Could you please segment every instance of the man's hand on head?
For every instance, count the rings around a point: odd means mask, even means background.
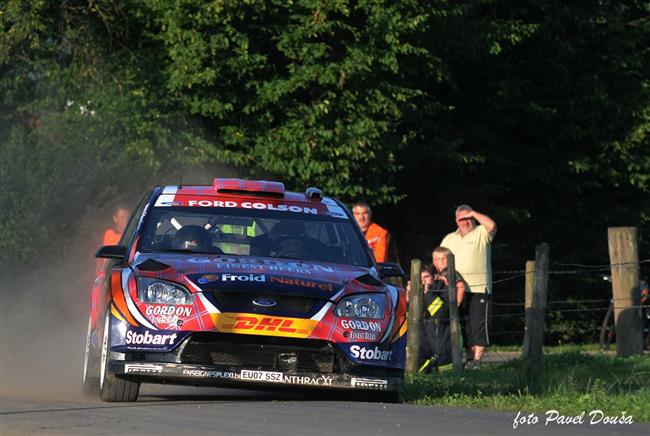
[[[457,220],[461,220],[470,219],[474,218],[475,213],[472,209],[472,211],[462,210],[463,211],[459,211],[458,215]]]

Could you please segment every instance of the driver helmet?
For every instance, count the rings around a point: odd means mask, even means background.
[[[209,252],[212,248],[212,238],[209,232],[203,227],[196,225],[187,225],[178,230],[171,244],[173,249],[181,249],[202,252]]]
[[[270,237],[273,242],[272,255],[276,255],[280,254],[291,257],[301,257],[305,255],[306,243],[305,234],[306,234],[304,225],[300,222],[292,221],[281,221],[274,225],[270,232]]]
[[[291,237],[296,238],[304,237],[306,233],[305,228],[303,223],[295,221],[280,221],[274,225],[270,232],[270,237],[275,240],[280,239]]]

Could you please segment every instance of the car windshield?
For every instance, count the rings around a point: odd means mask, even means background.
[[[153,209],[147,218],[144,230],[137,249],[142,252],[180,252],[220,254],[242,256],[255,256],[320,261],[355,265],[367,267],[371,266],[371,261],[362,244],[362,239],[349,220],[320,215],[310,215],[279,211],[228,208],[158,207]]]

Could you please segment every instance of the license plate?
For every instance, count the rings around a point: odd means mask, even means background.
[[[248,370],[241,370],[240,376],[242,380],[249,380],[269,382],[282,382],[283,372],[260,371]]]

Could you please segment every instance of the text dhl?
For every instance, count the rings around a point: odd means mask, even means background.
[[[297,337],[306,337],[310,335],[318,323],[318,321],[303,319],[276,317],[261,316],[249,314],[215,314],[215,324],[220,331],[251,334]]]
[[[270,318],[264,318],[260,320],[252,317],[238,316],[234,325],[234,330],[240,329],[247,330],[249,329],[275,331],[277,329],[278,331],[295,333],[299,330],[290,326],[294,323],[294,320],[277,318],[274,319]]]

